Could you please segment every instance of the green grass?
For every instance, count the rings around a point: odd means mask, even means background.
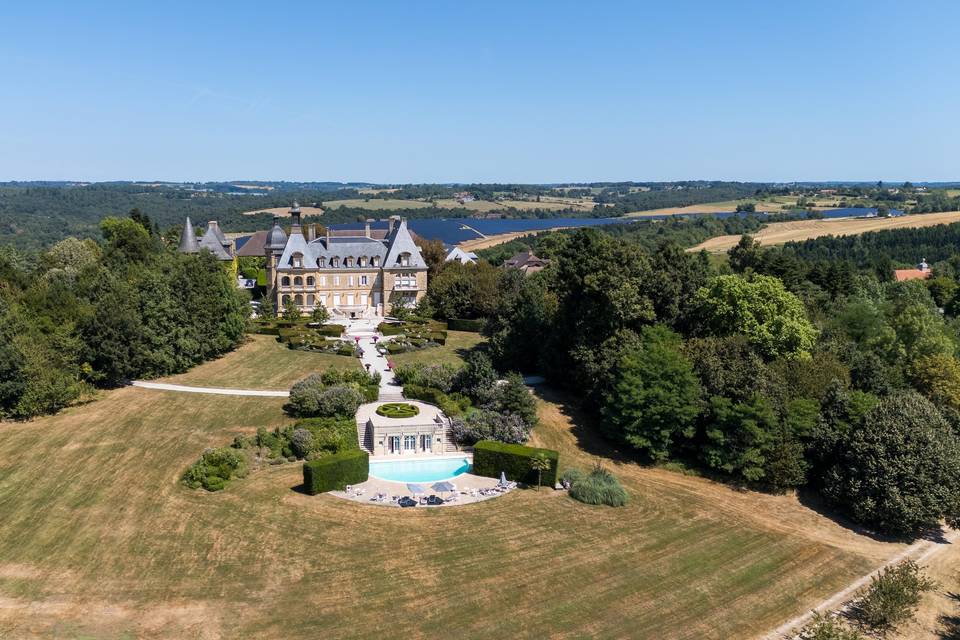
[[[299,493],[301,464],[288,464],[259,471],[215,494],[189,490],[177,483],[181,473],[207,447],[224,445],[237,433],[285,424],[280,399],[177,394],[130,387],[104,393],[101,400],[32,422],[0,424],[0,637],[185,638],[447,638],[454,628],[458,638],[523,637],[742,638],[760,634],[801,611],[902,547],[873,542],[849,532],[788,498],[740,492],[704,480],[623,462],[591,438],[588,422],[559,396],[545,395],[532,444],[559,449],[562,462],[587,468],[599,455],[630,492],[630,504],[618,509],[580,504],[558,491],[520,491],[483,503],[436,510],[400,510]]]
[[[462,365],[466,354],[484,340],[481,334],[472,332],[448,331],[446,342],[444,345],[403,353],[388,356],[395,366],[416,363]]]
[[[198,366],[185,373],[163,379],[164,382],[200,386],[211,386],[233,388],[275,389],[282,390],[290,387],[293,383],[309,374],[332,368],[346,369],[359,367],[359,360],[351,356],[293,350],[278,342],[274,336],[252,335],[244,345],[222,358]]]

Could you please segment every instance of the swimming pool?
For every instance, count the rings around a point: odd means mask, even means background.
[[[470,462],[467,458],[454,458],[397,460],[373,461],[369,463],[369,475],[379,479],[400,482],[413,482],[420,483],[433,482],[450,479],[469,471],[471,467]]]

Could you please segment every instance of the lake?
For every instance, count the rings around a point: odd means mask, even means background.
[[[562,218],[540,219],[478,219],[464,218],[414,219],[408,220],[408,227],[420,236],[427,239],[439,239],[448,246],[480,237],[507,233],[529,231],[539,231],[562,227],[587,227],[636,222],[646,220],[654,220],[677,216],[654,215],[641,218]],[[876,208],[842,208],[822,212],[825,218],[854,217],[864,217],[876,215]],[[734,212],[719,212],[715,213],[704,213],[682,214],[683,217],[708,216],[723,218],[734,216],[745,216],[750,214]],[[356,223],[331,224],[332,229],[349,229],[363,231],[363,225]],[[371,224],[372,228],[387,228],[387,221],[378,221]],[[891,216],[902,215],[900,210],[891,210]],[[757,216],[766,216],[766,213],[756,213]]]

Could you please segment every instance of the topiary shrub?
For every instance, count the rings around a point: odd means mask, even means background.
[[[595,505],[606,505],[615,507],[624,506],[628,500],[628,495],[614,475],[602,467],[598,465],[589,474],[574,481],[568,493],[571,497],[583,503]]]
[[[367,480],[369,468],[369,458],[366,452],[359,449],[355,449],[334,454],[304,463],[303,471],[305,492],[312,495],[334,490],[344,490],[348,484],[357,484]]]
[[[376,411],[377,414],[385,417],[397,419],[411,418],[419,414],[419,409],[414,405],[407,403],[387,403],[378,407]]]
[[[484,319],[450,319],[446,322],[449,330],[471,332],[482,332],[486,323]]]
[[[550,468],[542,472],[542,484],[552,487],[556,484],[559,452],[552,450],[486,440],[478,442],[474,445],[473,474],[497,479],[503,471],[508,479],[536,486],[539,474],[531,468],[530,459],[539,454],[543,455],[550,461]]]

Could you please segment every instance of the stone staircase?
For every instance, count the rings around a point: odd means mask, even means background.
[[[373,454],[373,443],[372,434],[368,431],[366,423],[358,421],[357,426],[358,441],[361,449],[365,450],[369,454]]]

